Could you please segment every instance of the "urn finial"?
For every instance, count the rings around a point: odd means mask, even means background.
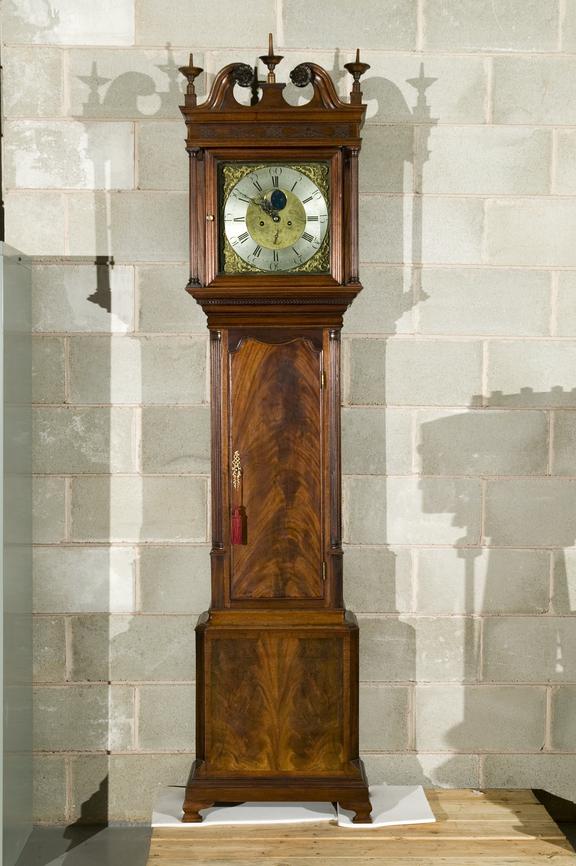
[[[282,60],[284,56],[274,55],[273,36],[269,32],[268,51],[267,55],[260,56],[260,60],[267,66],[268,70],[267,82],[271,84],[276,83],[275,68]]]
[[[203,71],[203,69],[194,65],[193,54],[190,53],[188,65],[179,67],[179,71],[188,81],[185,98],[185,106],[195,107],[197,103],[197,95],[195,89],[195,80]]]
[[[350,97],[350,102],[353,104],[360,104],[362,101],[362,94],[360,86],[360,78],[370,67],[370,65],[360,61],[360,49],[357,47],[355,61],[344,64],[344,68],[348,70],[353,77],[354,80]]]

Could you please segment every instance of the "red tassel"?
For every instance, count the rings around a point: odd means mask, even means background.
[[[232,512],[231,525],[231,545],[243,545],[243,517],[240,507],[235,507]]]

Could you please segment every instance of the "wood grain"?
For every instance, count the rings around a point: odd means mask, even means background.
[[[267,343],[248,337],[230,357],[231,405],[231,454],[238,449],[242,464],[243,503],[247,521],[247,544],[232,547],[231,599],[286,599],[323,598],[322,553],[322,498],[321,479],[322,457],[321,382],[322,356],[309,340],[297,337],[281,344]]]
[[[288,622],[264,623],[260,611],[222,611],[214,622],[207,612],[198,628],[197,713],[197,757],[186,790],[185,820],[198,821],[198,802],[285,801],[338,801],[355,812],[357,821],[369,819],[370,808],[364,771],[358,756],[358,719],[357,676],[358,628],[354,618],[340,611],[340,620],[315,623],[316,612],[299,613],[300,625]]]
[[[295,636],[287,632],[262,631],[243,637],[216,637],[211,642],[211,700],[209,710],[212,720],[206,755],[211,769],[250,772],[290,773],[339,772],[344,768],[342,691],[334,686],[343,680],[343,644],[338,637]]]
[[[508,858],[502,854],[502,843],[499,847],[500,853],[495,856],[481,857],[474,853],[483,849],[472,843],[465,856],[461,848],[457,849],[447,846],[445,858],[434,854],[430,857],[412,851],[412,856],[406,856],[399,860],[398,845],[394,845],[394,851],[390,852],[390,856],[374,856],[364,853],[352,857],[325,855],[316,855],[309,857],[294,855],[287,859],[287,855],[281,852],[274,856],[268,856],[267,851],[262,854],[246,852],[248,858],[256,857],[257,859],[238,859],[234,853],[210,852],[204,857],[200,857],[191,862],[205,866],[228,866],[238,863],[248,866],[263,864],[267,866],[334,866],[360,866],[365,863],[375,866],[395,866],[399,863],[408,864],[412,866],[438,866],[438,864],[450,864],[450,866],[479,866],[483,863],[492,866],[549,866],[574,866],[574,858],[568,855],[551,854],[548,850],[539,854],[536,850],[534,858],[512,849]],[[192,861],[183,856],[162,856],[161,860],[155,859],[155,854],[149,859],[150,864],[161,862],[165,866],[185,866]],[[398,844],[402,849],[403,841]]]
[[[558,827],[530,791],[452,791],[434,790],[426,793],[438,821],[434,824],[351,830],[331,824],[218,827],[205,827],[197,831],[180,828],[157,828],[153,833],[149,863],[161,866],[185,866],[207,864],[211,866],[314,866],[358,866],[365,861],[373,866],[438,866],[445,864],[456,866],[576,866],[576,855]],[[456,809],[459,817],[443,817]],[[473,816],[484,813],[482,819]]]

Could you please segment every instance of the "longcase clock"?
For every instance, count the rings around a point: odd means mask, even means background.
[[[327,72],[315,63],[299,64],[289,75],[296,87],[312,86],[313,96],[305,105],[291,106],[282,95],[286,85],[276,81],[275,68],[282,58],[275,55],[270,36],[269,53],[261,58],[269,72],[262,82],[248,64],[229,64],[217,74],[207,100],[198,106],[193,82],[202,71],[191,62],[181,69],[188,82],[184,112],[190,168],[190,293],[207,315],[211,349],[212,600],[197,624],[197,755],[186,790],[183,821],[202,821],[200,811],[217,802],[270,801],[336,801],[355,813],[355,822],[371,821],[367,782],[358,751],[358,625],[343,605],[342,586],[340,428],[340,336],[343,313],[361,289],[358,274],[358,159],[365,108],[358,81],[368,66],[357,59],[346,65],[354,80],[349,103],[341,101]],[[237,85],[251,89],[251,105],[240,104],[233,93]]]

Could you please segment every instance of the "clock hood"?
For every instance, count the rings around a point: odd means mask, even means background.
[[[313,85],[313,98],[304,105],[296,106],[288,104],[282,95],[286,83],[258,80],[252,67],[243,63],[233,63],[226,66],[216,75],[207,100],[198,106],[195,92],[186,94],[185,105],[181,107],[188,129],[187,144],[188,148],[204,148],[222,142],[223,128],[233,124],[236,136],[249,148],[251,142],[256,146],[284,146],[288,140],[291,144],[318,145],[334,144],[335,139],[343,146],[360,147],[360,130],[364,121],[366,105],[362,103],[360,90],[352,90],[350,103],[342,101],[336,91],[329,73],[317,64],[310,62],[297,65],[290,73],[291,82],[298,87]],[[238,102],[234,94],[236,84],[253,90],[252,104],[248,106]],[[181,67],[182,73],[188,78],[190,87],[191,70],[199,74],[197,66]],[[360,66],[368,68],[367,63]]]

